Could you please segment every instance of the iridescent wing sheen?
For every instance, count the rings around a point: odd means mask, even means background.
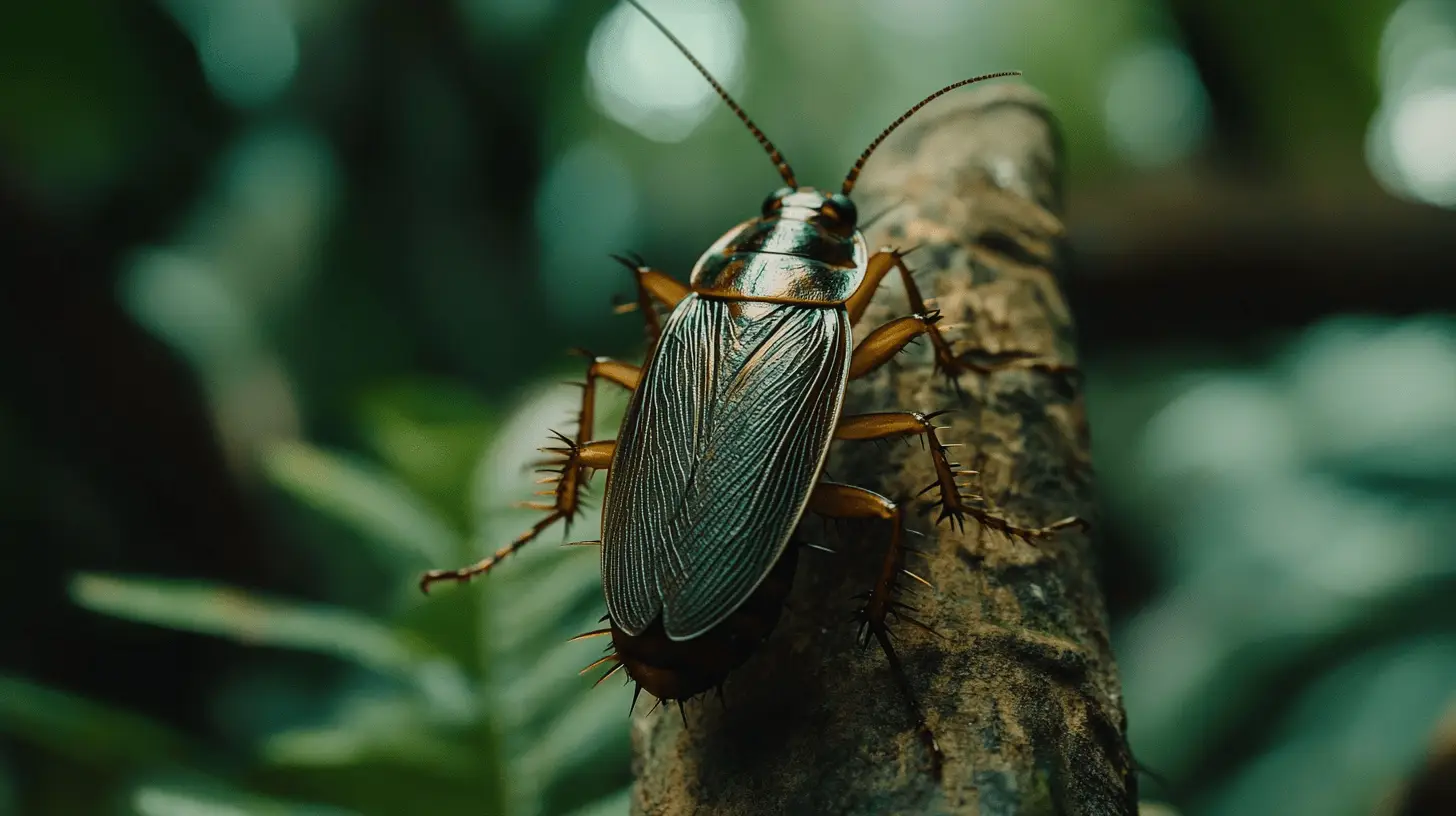
[[[642,632],[661,614],[667,636],[681,641],[704,633],[737,609],[770,571],[787,544],[822,467],[842,401],[851,341],[849,321],[843,308],[716,300],[692,295],[679,304],[667,322],[623,421],[606,487],[602,518],[602,569],[607,608],[614,624],[632,635]]]

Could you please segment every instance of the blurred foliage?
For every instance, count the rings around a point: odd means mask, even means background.
[[[97,612],[134,621],[226,638],[249,647],[331,656],[346,668],[323,689],[270,670],[252,673],[220,691],[219,714],[233,738],[209,748],[148,719],[15,678],[0,678],[0,727],[84,768],[117,772],[124,793],[95,789],[81,812],[98,812],[118,795],[139,814],[491,812],[566,813],[611,802],[627,783],[624,689],[614,683],[585,696],[575,669],[593,661],[597,650],[566,638],[595,627],[599,615],[594,550],[537,546],[486,586],[444,588],[425,600],[416,587],[417,575],[431,565],[466,562],[480,548],[509,534],[524,514],[499,509],[531,488],[532,474],[499,463],[522,461],[516,440],[544,438],[550,417],[567,417],[574,390],[542,393],[507,429],[481,418],[464,402],[443,410],[435,393],[427,416],[452,418],[437,425],[418,421],[419,393],[399,390],[394,400],[370,399],[367,415],[390,429],[374,434],[377,458],[391,461],[401,438],[411,440],[399,472],[393,474],[295,441],[280,443],[266,458],[266,471],[294,499],[348,531],[353,551],[335,553],[331,564],[366,558],[395,585],[374,615],[331,604],[295,602],[199,581],[81,573],[70,584],[75,603]],[[411,461],[454,457],[463,445],[476,459],[453,483],[443,483],[437,468],[411,469]]]
[[[626,812],[628,695],[576,675],[598,649],[566,638],[594,627],[602,610],[593,551],[536,544],[482,583],[419,595],[419,572],[478,559],[533,520],[508,506],[535,490],[522,465],[571,412],[569,346],[631,356],[641,335],[635,317],[613,318],[609,304],[628,284],[605,255],[633,249],[681,277],[699,251],[776,186],[771,167],[676,53],[622,5],[604,0],[49,0],[0,10],[0,269],[0,499],[11,564],[0,577],[0,814],[614,814]],[[1438,714],[1456,702],[1456,552],[1450,541],[1456,480],[1456,323],[1438,314],[1393,319],[1340,315],[1232,343],[1085,349],[1089,406],[1107,518],[1102,561],[1136,754],[1164,780],[1144,785],[1188,815],[1365,815],[1420,765]],[[1071,189],[1096,206],[1098,189],[1193,172],[1257,176],[1272,189],[1316,187],[1455,205],[1456,8],[1440,0],[1281,3],[867,0],[840,3],[653,0],[659,11],[723,78],[809,181],[834,180],[875,132],[925,91],[957,77],[1015,66],[1050,98],[1066,129]]]
[[[1243,360],[1184,357],[1173,370],[1139,361],[1107,362],[1090,374],[1089,410],[1097,433],[1096,452],[1108,512],[1129,530],[1160,591],[1115,632],[1134,749],[1198,813],[1372,813],[1375,802],[1419,766],[1435,723],[1456,698],[1456,559],[1449,532],[1456,517],[1456,378],[1436,374],[1456,371],[1456,322],[1448,318],[1403,321],[1335,318]]]

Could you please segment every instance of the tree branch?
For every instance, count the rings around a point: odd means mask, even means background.
[[[1234,181],[1205,172],[1169,172],[1124,185],[1081,190],[1068,198],[1075,219],[1070,239],[1078,248],[1075,273],[1068,282],[1068,299],[1079,311],[1079,336],[1087,354],[1172,343],[1239,344],[1298,329],[1328,316],[1342,313],[1409,315],[1456,309],[1456,277],[1449,273],[1456,246],[1456,212],[1396,199],[1371,184],[1339,184],[1339,191]]]
[[[916,502],[907,524],[927,534],[908,566],[936,585],[911,602],[940,638],[903,622],[893,630],[900,655],[946,758],[939,777],[878,647],[856,648],[851,596],[871,588],[889,536],[882,524],[845,527],[825,540],[838,554],[802,553],[788,613],[758,654],[727,682],[726,707],[711,698],[688,706],[686,727],[674,712],[635,716],[636,813],[801,814],[967,813],[972,814],[1128,814],[1136,812],[1135,783],[1101,597],[1093,577],[1089,537],[1075,528],[1032,544],[968,523],[965,532],[934,526],[932,508]],[[961,324],[958,350],[988,357],[1029,352],[1069,365],[1074,359],[1072,323],[1053,273],[1060,267],[1062,224],[1052,212],[1058,207],[1059,140],[1041,98],[1022,86],[1006,85],[972,92],[909,125],[869,163],[859,207],[868,215],[895,206],[873,229],[870,242],[919,247],[909,258],[949,324]],[[990,509],[1022,526],[1041,526],[1073,514],[1089,520],[1094,512],[1086,425],[1075,376],[1025,369],[963,376],[955,388],[933,372],[927,343],[851,386],[846,411],[958,408],[941,439],[957,442],[962,465],[979,471]],[[906,499],[934,479],[929,456],[917,445],[880,445],[841,442],[827,469],[834,477]],[[859,334],[907,310],[902,287],[888,285],[858,329]],[[800,532],[807,537],[819,525],[809,520]]]

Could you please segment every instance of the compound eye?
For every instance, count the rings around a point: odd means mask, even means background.
[[[837,219],[844,226],[852,229],[857,224],[857,208],[847,195],[836,193],[828,198],[826,209],[829,214]]]
[[[794,192],[791,188],[783,187],[770,194],[764,201],[762,205],[761,212],[764,217],[769,217],[780,211],[782,199]]]

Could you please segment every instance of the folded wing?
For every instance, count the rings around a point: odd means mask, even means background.
[[[839,411],[851,343],[847,318],[840,309],[759,303],[734,303],[691,296],[682,302],[669,319],[624,419],[603,505],[602,566],[608,611],[616,625],[630,633],[640,633],[661,613],[668,637],[687,640],[711,628],[743,604],[776,562],[791,535],[820,470]]]

